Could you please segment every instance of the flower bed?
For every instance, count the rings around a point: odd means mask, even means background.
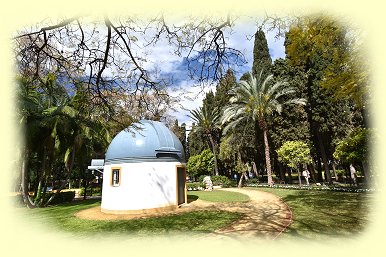
[[[288,185],[276,185],[270,186],[267,184],[254,184],[250,183],[252,184],[246,184],[246,186],[251,187],[265,187],[274,188],[285,189],[306,190],[329,191],[348,192],[360,193],[363,192],[374,192],[375,190],[376,189],[349,187],[345,187],[329,186],[325,185],[315,186],[308,186]]]

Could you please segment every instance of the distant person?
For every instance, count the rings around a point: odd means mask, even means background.
[[[309,186],[309,184],[310,172],[306,169],[308,168],[305,168],[302,173],[302,174],[306,181],[307,186]]]

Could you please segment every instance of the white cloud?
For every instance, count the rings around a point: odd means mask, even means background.
[[[203,87],[199,86],[195,86],[193,82],[191,82],[186,80],[181,82],[179,86],[181,88],[170,93],[173,97],[179,96],[181,100],[178,106],[175,111],[171,111],[167,114],[174,116],[179,122],[179,124],[185,123],[188,129],[191,128],[192,122],[188,116],[190,110],[193,110],[201,106],[206,93],[212,90],[214,93],[216,89],[214,85],[204,85]]]
[[[170,112],[170,114],[177,118],[180,124],[185,123],[190,129],[192,122],[188,116],[190,112],[185,109],[192,110],[202,106],[202,102],[206,92],[212,91],[215,92],[215,85],[210,86],[208,85],[203,88],[194,86],[194,84],[186,80],[181,82],[179,86],[183,89],[175,92],[171,95],[175,96],[179,94],[184,94],[180,103],[184,108],[177,108],[177,112]],[[248,62],[245,66],[251,69],[253,61],[253,50],[254,38],[253,36],[256,31],[256,27],[253,22],[249,21],[236,24],[234,30],[230,36],[228,42],[230,47],[233,47],[243,52]],[[276,59],[285,57],[284,44],[284,38],[275,39],[276,31],[274,30],[266,34],[267,42],[270,50],[270,54],[273,61]]]
[[[203,87],[197,86],[188,78],[186,73],[179,70],[184,59],[172,53],[173,48],[165,39],[161,39],[155,46],[141,50],[143,55],[147,58],[148,62],[144,63],[144,68],[150,71],[157,67],[163,74],[168,74],[176,76],[179,82],[178,89],[169,93],[173,96],[179,96],[181,100],[176,112],[171,110],[168,114],[177,118],[180,124],[185,123],[189,129],[192,123],[188,116],[190,111],[202,106],[202,102],[206,92],[210,90],[215,91],[215,85],[207,85]],[[252,19],[237,20],[232,30],[225,31],[225,35],[229,47],[234,48],[241,51],[245,56],[247,63],[240,67],[237,67],[242,73],[237,75],[239,76],[245,71],[251,69],[253,61],[253,55],[254,35],[256,31],[256,22]],[[285,56],[283,43],[285,42],[283,38],[275,39],[276,31],[274,30],[266,33],[266,36],[272,60]]]
[[[278,30],[274,30],[266,34],[267,41],[269,48],[271,57],[273,61],[279,58],[284,58],[285,56],[284,38],[282,37],[281,37],[277,39],[275,38],[277,31]]]

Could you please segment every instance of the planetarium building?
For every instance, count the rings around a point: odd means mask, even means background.
[[[106,213],[133,213],[133,214],[154,212],[177,208],[180,205],[186,203],[186,176],[185,159],[183,147],[176,135],[172,132],[162,123],[154,121],[145,120],[141,120],[115,136],[108,148],[105,157],[105,161],[103,173],[103,184],[101,210]]]

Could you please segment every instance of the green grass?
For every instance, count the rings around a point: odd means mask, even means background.
[[[211,191],[189,191],[188,194],[188,199],[189,199],[193,200],[198,198],[202,200],[213,202],[245,202],[250,200],[248,196],[244,194],[236,192],[231,192],[219,190],[215,190]]]
[[[282,238],[305,239],[325,239],[330,238],[358,236],[364,232],[370,220],[373,199],[374,195],[371,193],[358,193],[336,192],[279,189],[259,188],[258,190],[272,193],[280,197],[286,202],[293,212],[293,222],[283,235]]]
[[[60,231],[65,231],[78,236],[85,236],[94,235],[92,236],[121,235],[143,236],[152,235],[161,235],[184,232],[208,233],[225,226],[240,218],[240,214],[231,212],[221,211],[195,211],[159,217],[131,220],[116,220],[106,221],[81,219],[74,216],[75,212],[85,209],[100,205],[100,200],[84,200],[45,208],[35,209],[30,209],[18,208],[20,216],[30,222],[34,221],[50,228],[54,228]]]

